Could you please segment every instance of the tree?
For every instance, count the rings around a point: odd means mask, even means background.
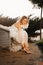
[[[41,8],[41,18],[42,20],[42,14],[43,4],[43,0],[28,0],[31,1],[35,6],[35,4],[39,5],[37,6]],[[40,40],[41,38],[41,21],[40,22]]]

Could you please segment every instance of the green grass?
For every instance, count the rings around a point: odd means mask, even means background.
[[[34,43],[39,44],[43,44],[43,39],[39,40]]]

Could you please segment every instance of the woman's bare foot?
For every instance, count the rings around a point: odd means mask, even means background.
[[[28,48],[24,48],[24,51],[29,54],[31,54],[31,50]]]
[[[23,43],[23,47],[22,45],[24,51],[29,54],[31,54],[31,51],[29,47],[24,44]]]

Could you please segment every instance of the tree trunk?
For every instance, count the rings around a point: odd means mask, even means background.
[[[40,27],[40,41],[41,39],[41,27],[42,15],[42,6],[41,8],[41,16]]]

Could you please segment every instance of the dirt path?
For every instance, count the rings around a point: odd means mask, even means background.
[[[31,52],[33,53],[29,54],[24,53],[26,52],[21,51],[14,53],[16,52],[9,52],[8,50],[4,49],[0,49],[0,65],[36,65],[38,60],[39,60],[41,53],[37,46],[32,44],[30,44]]]

